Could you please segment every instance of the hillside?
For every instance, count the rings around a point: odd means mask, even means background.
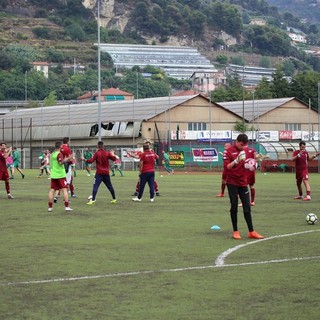
[[[277,7],[280,12],[288,12],[308,22],[308,23],[312,23],[320,25],[320,1],[316,0],[294,0],[290,1],[286,0],[267,0],[268,3]]]
[[[233,50],[223,53],[229,57],[233,57],[237,51],[242,51],[241,55],[247,64],[255,64],[258,59],[254,56],[268,55],[273,56],[270,61],[278,61],[277,56],[288,55],[295,56],[295,52],[289,49],[290,45],[282,31],[276,31],[271,24],[265,32],[265,42],[253,41],[256,39],[246,39],[247,35],[252,35],[252,31],[246,31],[246,25],[243,16],[252,17],[267,15],[274,14],[274,9],[270,10],[263,1],[257,1],[253,9],[248,2],[239,0],[217,2],[176,0],[101,0],[100,11],[102,31],[101,42],[134,43],[142,43],[170,45],[184,45],[196,47],[214,63],[215,58],[222,53],[214,50],[214,43],[217,42]],[[4,48],[7,44],[17,43],[34,47],[38,50],[42,59],[48,60],[52,59],[52,55],[48,57],[47,52],[49,48],[63,54],[58,62],[70,62],[74,60],[85,63],[90,63],[96,60],[96,50],[91,45],[97,41],[97,27],[95,17],[97,13],[97,0],[91,0],[59,0],[55,1],[45,0],[2,0],[1,5],[3,11],[0,15],[0,27],[3,31],[0,35],[0,48]],[[269,48],[273,47],[266,39],[273,37],[276,32],[278,38],[269,40],[274,43],[279,42],[270,55]],[[245,49],[250,43],[252,48]]]
[[[269,6],[265,0],[238,0],[218,1],[192,0],[100,0],[101,34],[101,42],[117,43],[179,45],[195,47],[215,65],[219,56],[223,55],[230,61],[234,58],[240,58],[247,65],[259,65],[261,58],[267,56],[270,62],[270,67],[275,67],[285,58],[292,58],[300,63],[295,63],[295,67],[303,70],[305,63],[312,63],[311,68],[318,68],[317,62],[306,58],[304,54],[291,45],[290,41],[284,30],[286,26],[301,28],[306,33],[308,27],[293,16],[281,17],[276,8]],[[36,60],[60,63],[72,63],[76,61],[83,64],[97,63],[97,50],[93,45],[97,40],[97,0],[2,0],[0,16],[0,50],[10,44],[18,44],[31,47],[37,50]],[[266,21],[266,26],[254,26],[249,23],[254,18],[259,18]],[[320,43],[320,36],[313,33],[313,44]],[[9,68],[9,66],[0,65],[0,67]]]

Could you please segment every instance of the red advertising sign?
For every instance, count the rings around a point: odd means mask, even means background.
[[[292,140],[293,135],[291,130],[281,130],[283,131],[279,131],[279,140]]]

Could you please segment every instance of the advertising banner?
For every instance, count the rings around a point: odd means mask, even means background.
[[[143,152],[143,148],[121,148],[121,161],[124,162],[138,162],[140,161],[139,156],[139,154]]]
[[[196,162],[217,162],[218,160],[218,153],[216,149],[214,148],[204,148],[202,149],[192,149],[193,161]]]
[[[180,130],[178,131],[171,131],[171,139],[174,140],[197,140],[198,132],[199,131],[190,131],[184,130]]]
[[[319,133],[317,132],[302,131],[301,134],[302,137],[300,138],[304,141],[318,141],[319,139]]]
[[[185,161],[184,152],[182,151],[169,151],[168,154],[169,158],[169,162],[170,166],[174,167],[178,167],[183,168],[185,167]]]
[[[215,131],[211,131],[211,137],[210,134],[210,130],[206,130],[208,131],[198,131],[198,135],[197,140],[201,142],[202,141],[211,141],[209,140],[216,142],[229,142],[232,140],[232,136],[231,131],[218,131],[220,130]]]
[[[256,141],[263,142],[268,141],[272,141],[276,142],[279,141],[279,135],[278,131],[258,131],[257,134]],[[258,136],[259,134],[259,138]]]
[[[248,131],[244,133],[248,136],[249,141],[250,140],[255,140],[256,138],[256,131]],[[232,131],[232,140],[236,140],[236,139],[239,134],[243,133],[244,132],[236,131]]]
[[[283,131],[279,131],[279,140],[292,140],[293,137],[292,132],[291,130],[281,130]]]

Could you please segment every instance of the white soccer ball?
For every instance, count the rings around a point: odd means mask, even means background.
[[[316,221],[318,220],[316,215],[313,213],[309,213],[306,217],[306,222],[311,225],[313,225],[318,222]]]
[[[249,158],[245,160],[245,162],[244,166],[247,170],[251,171],[255,171],[257,167],[257,165],[256,160],[252,158]]]
[[[92,199],[92,195],[91,194],[88,198],[88,200],[91,200]]]

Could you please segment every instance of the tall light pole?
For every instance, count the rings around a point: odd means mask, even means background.
[[[212,127],[212,109],[211,111],[212,106],[211,93],[211,91],[209,91],[209,129],[210,133],[209,140],[209,145],[211,149],[212,145],[212,139],[211,135]]]
[[[97,22],[98,28],[98,141],[101,141],[101,57],[100,38],[100,0],[98,0],[97,4],[98,8],[97,7],[98,13],[98,24]]]
[[[254,145],[254,135],[255,131],[254,127],[255,119],[255,91],[252,91],[252,97],[253,101],[252,106],[252,149]]]
[[[27,71],[25,71],[25,101],[26,103],[28,99],[28,95],[27,80]]]
[[[317,100],[318,108],[318,152],[320,149],[320,140],[319,136],[320,130],[320,111],[319,113],[320,109],[320,82],[318,82],[318,102]],[[318,174],[320,171],[320,157],[318,157]]]
[[[168,112],[169,118],[169,138],[168,136],[169,140],[169,149],[171,152],[171,86],[169,86],[169,108]]]
[[[245,91],[244,86],[244,66],[243,64],[242,81],[242,120],[243,130],[244,128],[244,121],[245,123],[244,116],[245,111],[244,96],[244,89]]]
[[[136,73],[136,99],[139,99],[139,76],[138,78],[139,74],[137,70]]]

